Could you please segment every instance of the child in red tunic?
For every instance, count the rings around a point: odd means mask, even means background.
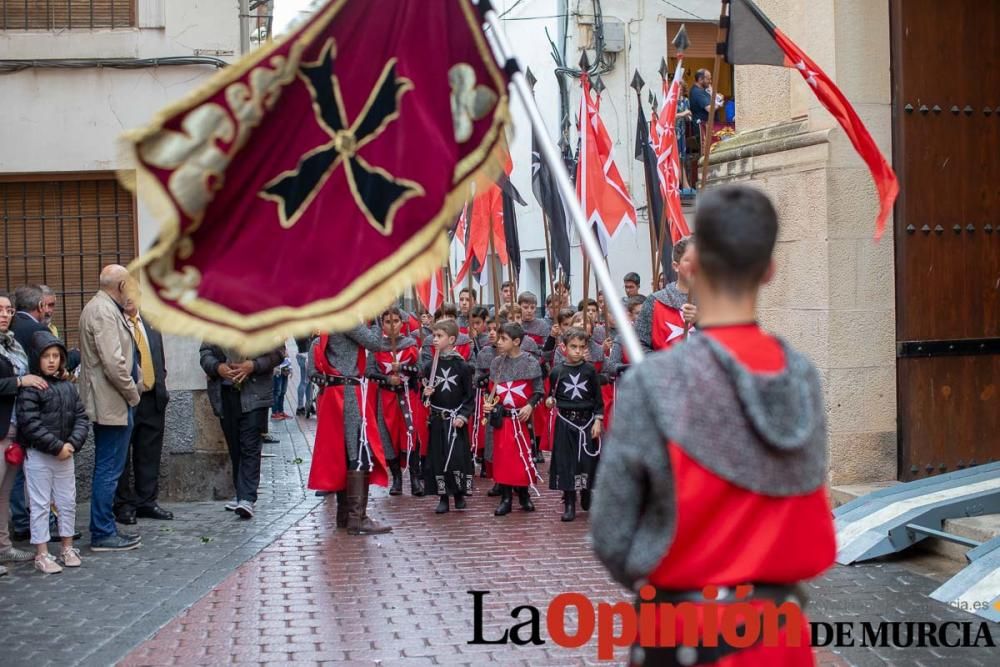
[[[660,646],[658,637],[639,637],[630,656],[634,665],[685,664],[802,667],[814,664],[808,621],[799,610],[804,601],[797,584],[815,577],[832,565],[836,550],[832,517],[824,487],[827,471],[825,410],[818,373],[809,360],[782,340],[763,332],[754,321],[758,289],[774,275],[771,255],[777,235],[777,216],[768,198],[756,189],[734,185],[707,190],[699,204],[695,224],[696,244],[689,269],[696,280],[701,335],[633,366],[622,380],[616,404],[616,418],[605,445],[591,515],[591,533],[596,553],[617,580],[639,592],[642,603],[694,604],[697,613],[663,616],[678,641],[695,634],[698,645]],[[765,645],[761,639],[745,648],[729,645],[720,630],[723,618],[733,618],[745,628],[761,626],[761,609],[778,607],[777,628],[761,629],[760,638],[773,634],[777,639]]]
[[[381,316],[383,350],[368,354],[366,376],[376,384],[375,390],[368,393],[376,417],[386,459],[392,478],[389,495],[402,495],[402,466],[409,467],[412,495],[423,496],[423,491],[419,485],[420,449],[418,444],[414,408],[421,401],[417,387],[419,346],[415,338],[401,335],[403,324],[403,314],[398,307],[390,307]]]
[[[520,325],[509,323],[501,326],[496,345],[497,355],[490,367],[491,399],[487,406],[493,431],[493,477],[501,487],[501,501],[495,512],[498,517],[511,512],[513,489],[517,490],[521,507],[526,511],[535,511],[528,490],[540,479],[532,457],[532,446],[528,424],[535,406],[543,399],[542,371],[538,361],[531,355],[520,350],[525,334]]]
[[[686,237],[679,240],[674,246],[672,252],[672,265],[678,277],[677,281],[654,293],[647,299],[636,323],[636,332],[644,349],[653,351],[666,349],[683,340],[693,331],[698,312],[696,306],[690,302],[689,296],[692,284],[692,258],[694,254],[694,244],[691,237]]]

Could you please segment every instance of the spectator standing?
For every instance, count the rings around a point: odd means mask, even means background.
[[[267,421],[267,411],[273,400],[271,375],[282,359],[283,346],[255,358],[248,358],[236,352],[206,343],[200,349],[201,367],[208,377],[208,394],[214,412],[220,420],[231,458],[233,481],[236,492],[236,498],[224,506],[227,511],[233,511],[243,519],[253,518],[259,485],[262,439],[261,425]]]
[[[9,500],[16,478],[20,477],[22,449],[14,443],[17,436],[15,403],[18,392],[23,387],[45,388],[47,384],[40,378],[28,374],[28,357],[10,329],[15,311],[9,296],[0,291],[0,563],[23,561],[31,560],[33,554],[13,547],[8,530],[8,521],[10,514]],[[6,566],[0,564],[0,576],[7,574]]]
[[[48,330],[34,334],[33,350],[40,361],[34,369],[48,385],[45,389],[27,387],[20,391],[17,403],[20,443],[27,448],[24,466],[31,511],[31,542],[36,547],[35,568],[45,574],[60,573],[63,568],[48,551],[48,543],[51,537],[48,518],[50,506],[54,504],[58,512],[58,532],[62,545],[60,559],[64,567],[77,567],[81,565],[80,553],[73,545],[76,511],[76,486],[74,456],[83,448],[89,429],[89,422],[82,402],[66,371],[67,352],[63,343]]]
[[[142,374],[141,397],[134,414],[134,424],[125,466],[116,489],[114,508],[117,521],[127,525],[134,525],[137,517],[165,520],[173,520],[173,514],[158,505],[158,486],[165,429],[165,411],[170,397],[166,387],[166,369],[162,335],[141,318],[135,301],[129,298],[124,309],[128,324],[138,347]],[[134,484],[129,480],[134,477]]]
[[[84,308],[80,316],[81,360],[79,391],[88,416],[93,424],[95,451],[91,504],[91,549],[95,551],[120,551],[138,548],[141,540],[138,535],[119,532],[115,522],[113,504],[118,483],[125,466],[133,424],[134,408],[141,402],[140,388],[142,380],[135,340],[129,328],[124,309],[132,285],[126,268],[119,265],[109,265],[102,270],[99,281],[100,289]]]

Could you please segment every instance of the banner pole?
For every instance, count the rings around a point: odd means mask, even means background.
[[[720,67],[722,38],[728,16],[727,9],[729,5],[728,0],[722,0],[719,24],[717,32],[716,51],[714,59],[712,84],[713,88],[705,137],[702,143],[702,152],[703,156],[702,175],[699,184],[699,189],[704,190],[707,184],[710,157],[715,118],[717,107],[716,101],[718,96],[718,79]]]
[[[502,64],[529,117],[533,130],[538,137],[541,156],[549,165],[560,193],[581,239],[582,245],[616,322],[628,322],[626,313],[618,290],[606,266],[597,242],[590,230],[568,173],[556,147],[548,136],[546,127],[539,111],[531,95],[528,83],[515,56],[495,11],[487,0],[481,0],[479,7],[485,23],[491,28],[491,36],[503,60]],[[645,356],[633,327],[623,326],[620,331],[628,355],[632,363],[640,363]]]

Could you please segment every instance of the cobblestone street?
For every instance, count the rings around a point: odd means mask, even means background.
[[[314,422],[299,420],[272,428],[283,440],[266,460],[259,513],[252,522],[241,522],[221,510],[221,502],[173,505],[179,519],[171,523],[139,522],[145,541],[140,550],[116,555],[91,555],[85,548],[83,569],[45,578],[22,564],[0,582],[0,604],[4,605],[3,633],[10,665],[218,665],[222,664],[453,665],[463,664],[556,665],[598,664],[595,640],[576,650],[553,644],[541,618],[542,645],[468,645],[473,636],[473,590],[491,591],[483,603],[483,638],[494,639],[528,615],[512,620],[511,609],[532,604],[543,612],[557,593],[581,592],[596,602],[629,599],[607,576],[585,544],[587,520],[561,524],[557,494],[545,490],[534,515],[517,511],[504,518],[493,518],[494,499],[485,497],[486,484],[479,484],[467,510],[434,515],[435,498],[389,497],[381,488],[374,492],[372,515],[395,526],[392,534],[356,539],[334,529],[334,500],[322,502],[303,491]],[[834,569],[811,585],[810,617],[815,621],[979,620],[925,597],[937,584],[893,562]],[[1000,649],[868,648],[818,649],[819,665],[978,665],[997,664]],[[620,664],[626,654],[620,649],[611,664]],[[81,507],[80,526],[86,526],[86,508]],[[501,526],[507,546],[499,549]]]

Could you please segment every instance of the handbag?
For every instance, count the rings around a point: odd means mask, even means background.
[[[25,457],[24,447],[14,441],[7,446],[4,452],[4,457],[7,464],[11,466],[19,466],[23,464]]]

